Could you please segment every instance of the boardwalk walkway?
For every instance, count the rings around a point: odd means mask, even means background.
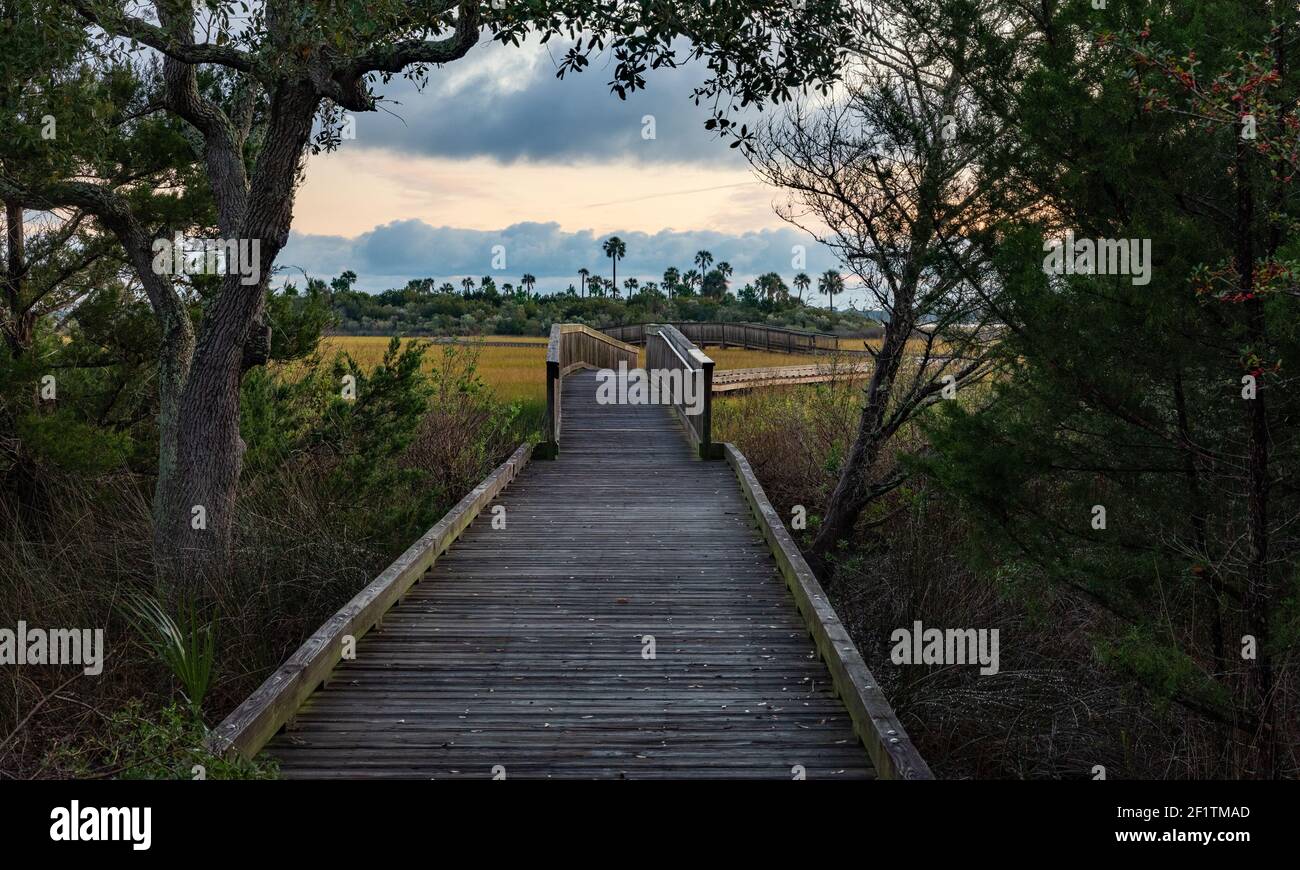
[[[808,384],[866,379],[871,376],[874,366],[871,362],[848,363],[837,361],[833,363],[734,369],[715,372],[711,389],[715,393],[753,389],[757,387]]]
[[[557,461],[531,463],[493,503],[505,508],[505,528],[493,528],[493,508],[486,509],[383,621],[383,630],[360,639],[356,660],[340,662],[330,682],[298,709],[293,726],[267,745],[286,777],[598,777],[625,778],[763,777],[791,779],[801,768],[809,778],[873,778],[873,767],[828,676],[728,463],[700,461],[669,410],[656,406],[597,406],[594,372],[569,374],[563,387],[564,445]]]

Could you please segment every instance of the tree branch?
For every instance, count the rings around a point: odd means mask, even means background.
[[[356,59],[348,70],[352,76],[359,76],[372,72],[396,73],[413,64],[426,63],[441,64],[456,60],[465,55],[479,40],[480,15],[478,2],[463,0],[458,5],[455,33],[441,40],[407,40],[377,49]]]
[[[70,0],[71,4],[81,16],[110,34],[130,39],[152,48],[178,61],[189,64],[211,63],[249,73],[255,72],[252,57],[238,48],[207,43],[197,44],[177,41],[160,27],[136,17],[122,14],[103,14],[96,8],[99,4],[86,0]]]

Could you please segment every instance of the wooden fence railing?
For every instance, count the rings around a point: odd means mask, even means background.
[[[646,352],[646,366],[652,382],[658,377],[681,386],[673,397],[672,405],[701,457],[705,459],[722,459],[721,445],[713,443],[711,422],[714,362],[671,324],[647,324],[645,328]]]
[[[830,353],[839,350],[838,337],[830,334],[756,324],[720,322],[671,322],[663,325],[675,327],[684,337],[699,346],[714,345],[725,348],[730,346],[786,353]],[[644,344],[647,328],[656,324],[637,324],[605,329],[605,333],[617,339],[634,344]]]
[[[558,454],[562,424],[562,393],[564,376],[580,368],[617,369],[619,362],[624,362],[629,369],[637,367],[639,350],[632,345],[580,324],[553,324],[547,350],[547,410],[543,431],[545,440],[538,448],[539,458],[554,459]]]

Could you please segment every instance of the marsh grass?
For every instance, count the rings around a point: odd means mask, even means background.
[[[525,341],[532,343],[536,347],[524,347],[485,345],[477,348],[478,356],[477,362],[478,374],[501,401],[545,400],[545,372],[546,340],[511,336],[497,338],[514,342]],[[321,353],[328,355],[337,350],[345,351],[365,369],[373,368],[381,362],[390,339],[383,336],[330,336],[322,340]],[[419,338],[402,340],[404,345],[414,341],[429,344],[430,350],[425,357],[425,371],[431,371],[438,363],[440,346]]]

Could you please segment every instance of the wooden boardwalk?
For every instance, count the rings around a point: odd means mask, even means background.
[[[753,389],[757,387],[807,384],[865,379],[875,370],[872,362],[859,362],[849,363],[836,361],[832,363],[735,369],[715,371],[712,386],[713,393]]]
[[[563,395],[564,447],[555,461],[530,463],[383,620],[383,628],[360,639],[355,660],[340,661],[329,683],[299,707],[292,726],[266,746],[288,778],[391,777],[434,778],[793,778],[801,769],[809,779],[873,779],[874,769],[822,662],[728,463],[699,460],[671,411],[659,406],[596,405],[594,372],[567,375]],[[505,528],[494,528],[495,506],[504,507]]]

